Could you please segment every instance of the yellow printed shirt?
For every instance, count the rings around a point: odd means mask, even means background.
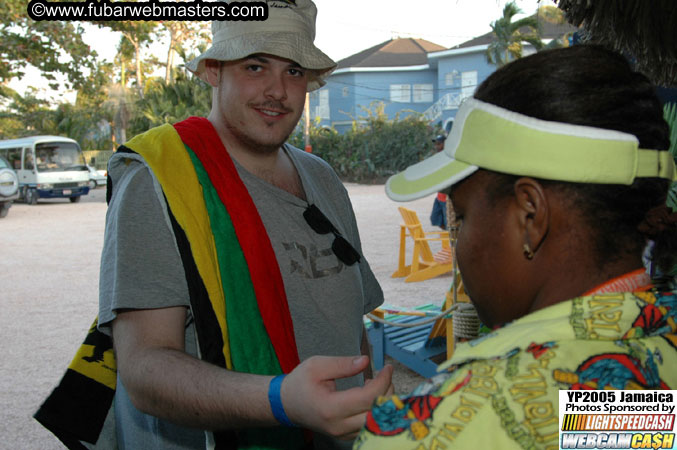
[[[439,367],[439,374],[421,385],[409,396],[380,397],[368,415],[365,427],[355,442],[354,449],[558,449],[558,390],[563,389],[677,389],[677,295],[673,292],[634,292],[601,294],[569,300],[527,315],[479,339],[458,345],[453,357]]]

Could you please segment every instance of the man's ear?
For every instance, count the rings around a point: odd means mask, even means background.
[[[221,62],[216,60],[210,59],[205,59],[205,81],[213,87],[218,87],[220,79],[221,69]]]
[[[550,226],[550,206],[548,202],[548,198],[542,185],[537,181],[532,178],[524,177],[517,180],[514,185],[515,198],[517,209],[519,215],[520,225],[524,230],[526,242],[534,253],[536,252],[542,244],[546,237]]]

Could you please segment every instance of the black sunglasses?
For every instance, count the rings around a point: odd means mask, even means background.
[[[310,227],[318,234],[324,234],[333,233],[335,238],[332,244],[332,251],[340,261],[347,265],[352,265],[361,260],[361,256],[353,247],[340,233],[319,209],[314,205],[309,205],[303,213],[304,218]]]

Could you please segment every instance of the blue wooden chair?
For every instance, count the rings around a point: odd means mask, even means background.
[[[431,304],[423,305],[409,311],[405,311],[381,307],[372,312],[373,317],[389,322],[385,324],[375,320],[366,320],[367,331],[372,350],[373,365],[376,370],[380,370],[384,365],[385,355],[390,356],[425,378],[429,378],[435,375],[438,364],[453,356],[455,337],[462,336],[476,324],[479,329],[479,320],[472,312],[469,319],[467,313],[456,309],[462,306],[457,303],[470,303],[460,278],[456,277],[456,285],[455,296],[453,287],[446,292],[442,307]],[[436,320],[416,326],[407,327],[397,326],[402,324],[411,325],[423,322],[425,318],[436,317],[453,306],[456,310],[454,314],[459,316],[458,329],[454,334],[454,321],[448,317],[440,317]],[[466,319],[460,320],[464,315]]]
[[[379,371],[384,365],[385,355],[389,356],[426,378],[433,376],[440,361],[445,359],[447,351],[446,340],[444,336],[430,336],[437,322],[411,327],[401,327],[370,321],[367,331],[371,346],[374,368]],[[428,313],[437,314],[441,311],[439,306],[428,304],[417,308],[411,312],[425,313],[421,315],[403,315],[387,314],[381,311],[375,311],[373,315],[385,318],[390,322],[401,324],[410,324],[420,322]]]

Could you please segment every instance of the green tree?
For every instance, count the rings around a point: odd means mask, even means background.
[[[146,95],[136,103],[138,112],[133,119],[132,129],[137,132],[141,132],[152,127],[167,123],[175,123],[191,116],[199,116],[206,117],[209,113],[211,106],[211,88],[204,82],[198,78],[180,71],[173,82],[167,84],[161,78],[154,78],[148,81]]]
[[[174,67],[176,66],[175,60],[176,54],[181,55],[184,53],[183,44],[188,41],[197,39],[208,40],[208,36],[209,22],[170,21],[163,21],[161,24],[169,39],[167,55],[165,63],[165,83],[170,83],[172,80]]]
[[[538,8],[537,15],[539,22],[548,22],[557,25],[562,25],[566,23],[566,19],[563,11],[555,6],[545,5]],[[557,38],[553,39],[542,48],[547,49],[566,47],[569,46],[569,37],[573,36],[573,31],[570,31]]]
[[[535,16],[527,17],[513,22],[513,17],[523,11],[513,1],[506,4],[504,8],[502,17],[491,23],[491,27],[496,39],[489,44],[486,55],[489,62],[500,67],[513,59],[521,58],[523,49],[523,41],[533,45],[537,50],[542,49],[543,45],[540,35],[538,20]]]
[[[86,88],[78,90],[75,103],[63,102],[57,105],[54,110],[57,130],[59,135],[67,136],[78,141],[84,149],[112,149],[112,142],[110,130],[112,121],[113,112],[106,102],[107,98],[106,89],[112,77],[113,71],[113,65],[109,63],[99,63],[96,70],[90,74]]]
[[[125,54],[126,57],[131,51],[134,55],[135,71],[134,70],[137,85],[137,89],[139,96],[143,97],[144,93],[144,73],[142,51],[152,40],[154,30],[158,27],[158,22],[152,21],[103,21],[95,23],[100,27],[105,27],[122,34],[123,40],[120,44],[118,51]]]
[[[391,175],[398,172],[432,154],[432,138],[440,130],[430,126],[427,120],[420,113],[412,113],[401,119],[399,114],[391,120],[385,113],[385,105],[381,102],[373,102],[369,108],[362,108],[365,115],[353,119],[353,127],[342,135],[331,128],[318,127],[316,123],[311,126],[310,135],[313,153],[328,162],[337,172],[341,178],[347,181],[370,183],[382,183]],[[290,143],[300,148],[304,148],[303,127],[297,127],[290,139]]]
[[[0,74],[0,84],[5,83],[15,78],[22,77],[26,68],[31,65],[37,68],[50,83],[50,88],[57,89],[56,74],[63,74],[67,78],[66,87],[77,89],[83,87],[86,83],[88,73],[94,70],[97,53],[82,41],[83,28],[80,23],[65,21],[35,21],[29,18],[26,10],[27,0],[1,0],[0,5]],[[64,54],[71,58],[63,58]]]
[[[30,87],[24,96],[22,96],[15,92],[5,91],[12,95],[6,108],[0,112],[0,139],[6,139],[41,134],[57,134],[56,122],[54,112],[49,106],[48,101],[37,98],[35,94],[35,88]]]
[[[109,122],[107,116],[111,113],[104,108],[99,108],[93,109],[67,103],[62,103],[57,106],[54,111],[54,117],[58,135],[69,137],[78,141],[83,149],[112,149],[111,132]]]
[[[103,106],[111,111],[111,124],[113,131],[112,138],[114,148],[127,141],[127,131],[131,115],[135,109],[135,98],[130,89],[120,83],[110,84],[106,88],[107,99]]]

